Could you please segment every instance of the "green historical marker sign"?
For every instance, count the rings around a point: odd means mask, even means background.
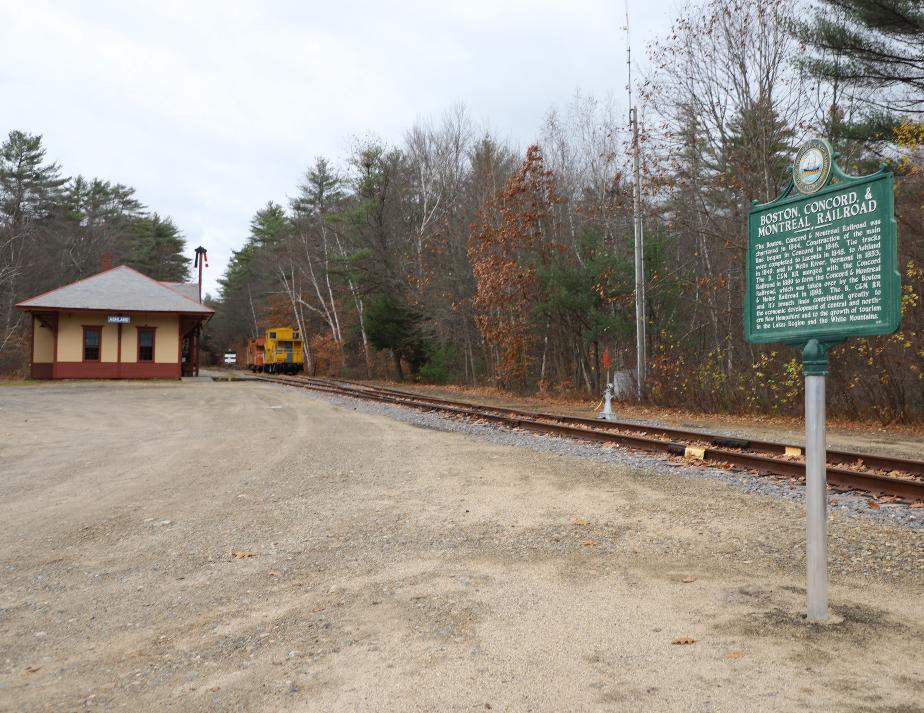
[[[807,600],[807,620],[820,621],[827,619],[826,458],[825,390],[829,346],[850,337],[888,334],[900,327],[900,276],[897,270],[897,236],[894,218],[893,177],[882,165],[878,173],[863,177],[847,177],[834,162],[836,157],[827,141],[815,138],[803,145],[796,156],[789,184],[781,196],[767,204],[754,204],[748,215],[747,283],[744,322],[746,339],[757,343],[784,342],[802,346],[805,381],[806,445],[805,469]]]
[[[851,336],[869,336],[893,333],[900,325],[900,276],[897,270],[897,245],[892,174],[882,167],[878,173],[862,177],[847,177],[834,162],[835,157],[828,142],[816,138],[803,146],[796,157],[792,179],[781,196],[768,204],[754,204],[748,215],[747,289],[745,303],[745,338],[756,343],[782,342],[805,345],[811,338],[823,343],[837,342]]]

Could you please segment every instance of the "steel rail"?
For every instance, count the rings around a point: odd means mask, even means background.
[[[623,421],[611,421],[539,412],[529,412],[517,409],[432,397],[385,387],[337,379],[328,379],[333,382],[343,384],[349,387],[365,389],[430,403],[479,408],[514,417],[558,422],[593,429],[628,430],[649,435],[706,444],[716,447],[746,450],[774,455],[784,455],[791,444],[718,435],[666,426],[655,426]],[[830,465],[855,465],[883,471],[902,471],[918,477],[924,477],[924,462],[901,458],[828,449],[827,460]],[[299,377],[306,380],[313,377]],[[803,446],[796,446],[801,452]]]
[[[785,452],[785,446],[777,443],[729,438],[685,430],[539,413],[425,396],[380,386],[339,380],[308,377],[255,375],[256,379],[387,403],[405,405],[422,410],[436,411],[542,434],[552,434],[580,440],[615,444],[644,452],[677,456],[687,456],[689,447],[704,443],[695,460],[733,466],[765,474],[804,479],[805,465],[803,461],[775,457]],[[914,500],[924,500],[924,481],[890,476],[842,467],[842,463],[859,464],[875,468],[879,462],[884,470],[900,470],[917,475],[924,474],[924,462],[834,451],[828,453],[827,482],[838,488],[859,490]]]

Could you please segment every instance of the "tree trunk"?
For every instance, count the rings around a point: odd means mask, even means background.
[[[372,366],[370,346],[365,326],[364,313],[364,305],[362,300],[357,294],[353,286],[352,281],[350,281],[350,287],[353,292],[354,300],[356,305],[362,341],[363,343],[364,354],[367,376],[370,380],[372,377]]]

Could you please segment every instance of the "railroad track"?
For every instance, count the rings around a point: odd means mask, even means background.
[[[687,430],[617,421],[607,421],[478,404],[462,401],[438,398],[380,386],[337,379],[323,379],[304,376],[282,376],[254,375],[260,380],[431,411],[516,429],[602,443],[611,443],[643,452],[683,457],[692,461],[736,467],[762,475],[772,475],[804,479],[805,465],[801,449],[775,442],[735,438]],[[924,500],[924,462],[869,454],[830,450],[827,454],[827,481],[834,489],[857,490],[877,495],[891,496],[913,501]]]

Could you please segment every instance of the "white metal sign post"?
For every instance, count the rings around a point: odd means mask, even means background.
[[[828,617],[827,596],[827,540],[826,529],[827,507],[826,474],[826,395],[825,386],[828,365],[827,346],[813,339],[807,343],[803,353],[805,380],[806,467],[806,505],[807,617],[809,621],[823,621]]]

